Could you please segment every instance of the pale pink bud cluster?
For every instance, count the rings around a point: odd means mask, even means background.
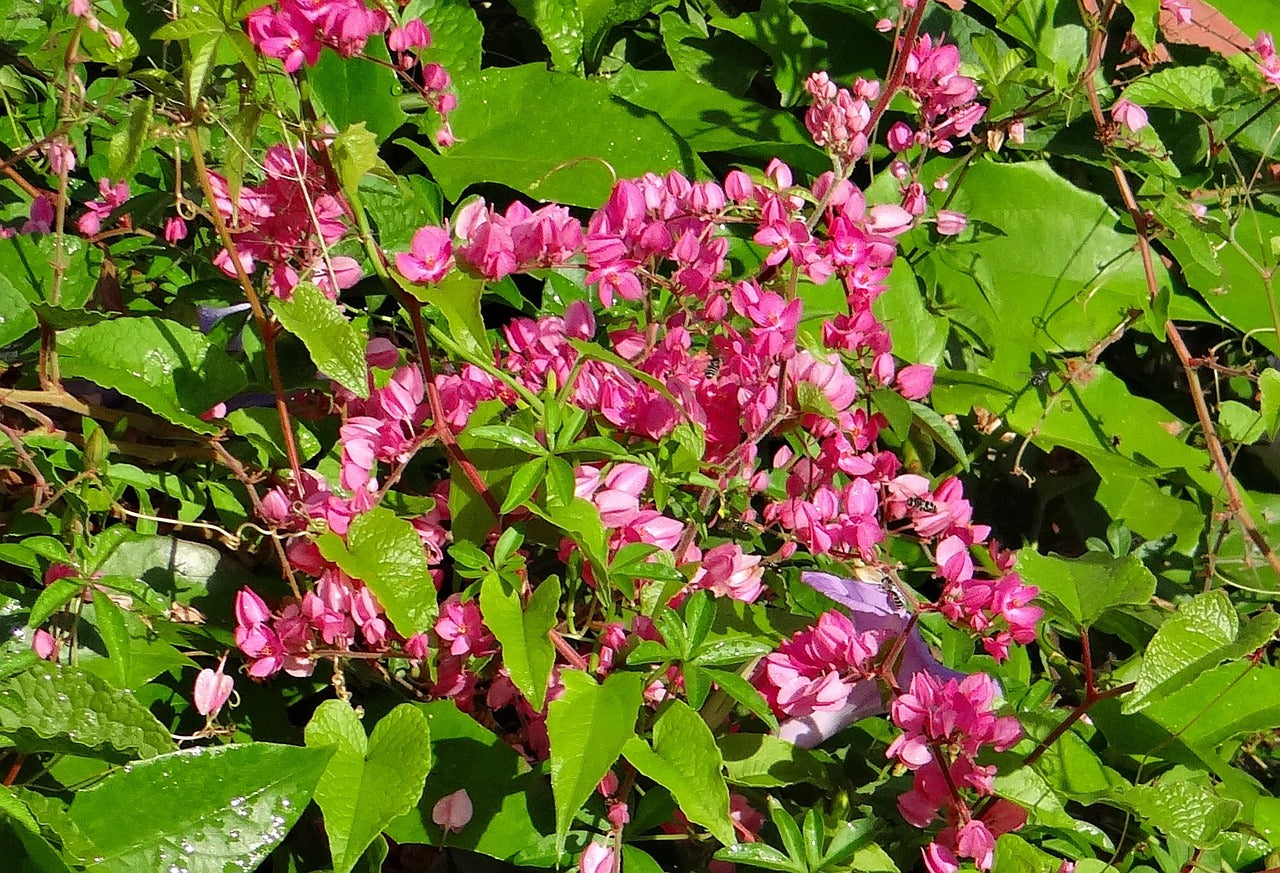
[[[95,14],[93,6],[90,0],[69,0],[68,10],[71,15],[83,19],[91,31],[101,33],[109,46],[118,50],[123,46],[123,37],[119,32],[109,27],[104,26]]]
[[[872,103],[880,96],[880,82],[857,79],[851,91],[837,86],[824,70],[810,75],[804,84],[813,101],[805,114],[805,124],[815,143],[840,159],[846,166],[861,158],[868,150],[867,130],[872,116]]]
[[[993,795],[996,767],[977,764],[977,757],[985,746],[1004,752],[1021,738],[1021,728],[1015,717],[998,717],[993,710],[998,687],[987,674],[976,673],[959,680],[941,680],[922,672],[914,676],[906,693],[896,696],[889,709],[893,721],[903,732],[885,752],[913,772],[913,787],[898,799],[899,810],[908,822],[923,829],[941,815],[947,824],[924,851],[924,862],[931,873],[956,873],[958,856],[972,858],[979,870],[990,870],[994,860],[995,837],[1005,830],[1017,829],[1025,819],[1025,813],[981,820],[970,815],[975,801]]]
[[[340,289],[352,287],[363,275],[359,263],[349,256],[325,257],[326,251],[348,231],[341,194],[330,188],[323,171],[306,149],[275,145],[268,150],[263,161],[265,179],[260,185],[243,187],[232,201],[226,180],[217,174],[208,173],[216,207],[231,229],[242,269],[252,275],[261,264],[270,272],[271,289],[278,297],[289,299],[295,286],[304,279],[313,283],[333,299]],[[213,261],[228,277],[237,277],[237,270],[229,252],[222,248]]]
[[[204,668],[198,673],[193,690],[193,703],[198,713],[212,720],[216,717],[231,695],[234,683],[232,677],[224,673],[225,654],[216,669]]]
[[[828,712],[843,709],[849,705],[851,697],[861,689],[878,699],[879,693],[874,682],[867,682],[874,676],[876,659],[888,634],[884,631],[858,631],[851,620],[841,612],[832,610],[823,614],[813,628],[799,632],[764,659],[757,686],[778,715],[790,718],[803,718],[818,712]]]
[[[490,280],[497,280],[513,273],[565,264],[582,247],[582,226],[563,205],[551,204],[534,211],[518,201],[511,204],[503,214],[487,205],[481,197],[461,207],[454,216],[454,231],[459,240],[458,257],[473,271]]]
[[[961,60],[958,48],[954,44],[934,43],[932,36],[926,35],[919,38],[910,52],[906,66],[905,87],[920,106],[920,128],[911,136],[911,140],[945,154],[953,148],[952,139],[967,137],[974,127],[985,115],[986,107],[977,102],[978,90],[975,82],[959,72]],[[900,130],[891,145],[905,146],[907,140]]]

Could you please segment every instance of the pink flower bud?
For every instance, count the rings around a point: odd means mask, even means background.
[[[1025,121],[1018,119],[1011,122],[1008,127],[1008,139],[1011,144],[1022,145],[1025,141]]]
[[[894,28],[894,21],[888,18],[881,18],[876,22],[875,27],[876,30],[881,33],[886,33],[891,32]]]
[[[754,184],[749,176],[741,170],[734,170],[729,172],[725,178],[724,189],[727,197],[732,201],[739,204],[749,201],[754,196]]]
[[[1114,121],[1134,133],[1140,130],[1148,124],[1148,117],[1146,111],[1140,106],[1126,99],[1121,99],[1113,107],[1111,111]]]
[[[266,622],[271,618],[271,613],[262,599],[249,588],[245,587],[237,593],[234,608],[237,624],[243,627],[252,627]]]
[[[886,136],[886,140],[889,148],[896,152],[900,152],[905,150],[910,147],[913,141],[914,134],[910,127],[899,120],[889,130]]]
[[[163,237],[170,245],[174,245],[186,238],[188,231],[187,225],[182,218],[175,216],[170,216],[165,222],[163,229]]]
[[[579,873],[612,873],[614,865],[614,849],[605,843],[593,842],[585,848],[580,857],[578,868]]]
[[[936,227],[939,233],[950,236],[959,234],[967,228],[967,218],[964,213],[948,210],[940,210],[936,217]]]
[[[914,364],[902,368],[897,374],[897,382],[900,393],[907,399],[916,400],[923,398],[931,391],[934,379],[935,368],[929,365],[921,364]]]
[[[446,832],[460,832],[469,822],[473,815],[473,805],[468,793],[464,788],[458,790],[442,798],[432,807],[432,820]]]
[[[427,636],[422,633],[416,633],[407,639],[403,645],[403,649],[406,656],[414,660],[422,660],[426,658],[428,654],[428,647]]]
[[[889,236],[897,236],[910,229],[914,221],[914,217],[906,208],[893,204],[880,204],[870,208],[871,227],[877,233],[885,234]]]
[[[233,689],[233,678],[223,672],[223,666],[221,662],[216,671],[208,668],[202,669],[195,680],[193,702],[197,711],[202,715],[215,718],[228,699]]]
[[[32,644],[32,650],[42,659],[53,661],[56,657],[57,643],[53,636],[43,629],[38,629],[33,633]]]

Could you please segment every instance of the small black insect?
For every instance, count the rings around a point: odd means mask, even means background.
[[[907,604],[906,598],[901,591],[888,576],[883,576],[880,582],[881,587],[895,607],[901,610],[906,608]]]
[[[909,509],[918,510],[929,513],[936,512],[936,505],[930,501],[920,497],[913,496],[907,499],[906,505]]]
[[[712,357],[705,370],[704,376],[708,379],[714,379],[719,373],[722,363],[720,357]]]
[[[1040,387],[1046,384],[1052,371],[1049,367],[1042,365],[1035,368],[1030,379],[1030,384],[1035,387]]]

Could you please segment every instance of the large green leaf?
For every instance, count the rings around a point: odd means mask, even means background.
[[[406,637],[430,628],[437,610],[436,591],[428,567],[421,540],[410,523],[384,507],[375,507],[355,518],[348,531],[345,542],[335,534],[327,533],[318,538],[317,545],[325,558],[335,563],[351,576],[364,582],[382,606],[397,632]]]
[[[1075,559],[1041,555],[1031,549],[1024,549],[1019,555],[1017,569],[1027,583],[1038,587],[1042,598],[1048,598],[1059,619],[1075,627],[1093,624],[1101,614],[1114,607],[1127,604],[1146,604],[1155,593],[1156,579],[1135,555],[1116,558],[1102,553],[1090,553]]]
[[[1220,105],[1225,87],[1223,75],[1217,68],[1209,66],[1178,66],[1158,70],[1126,87],[1124,98],[1142,106],[1160,106],[1178,110],[1209,114]]]
[[[64,235],[60,248],[53,234],[15,234],[7,239],[0,239],[0,273],[32,303],[54,303],[55,272],[53,265],[60,259],[66,266],[58,292],[57,306],[69,310],[77,310],[88,301],[96,285],[103,258],[102,250],[85,239],[73,234]]]
[[[365,850],[391,821],[411,810],[422,796],[424,781],[432,763],[429,723],[425,715],[411,704],[401,704],[381,719],[368,739],[357,715],[349,704],[333,699],[320,705],[306,729],[307,747],[330,747],[334,752],[315,790],[315,800],[322,810],[335,873],[348,873],[356,864]]]
[[[548,71],[537,64],[513,68],[491,69],[458,81],[459,106],[450,119],[459,141],[442,154],[420,153],[448,198],[456,201],[470,184],[489,181],[502,183],[540,199],[595,208],[607,197],[615,179],[674,169],[692,173],[698,169],[690,150],[658,118],[611,98],[606,84]],[[546,107],[549,111],[532,111],[531,107]]]
[[[534,591],[527,604],[522,606],[520,596],[496,573],[490,573],[483,579],[480,595],[480,605],[486,623],[502,647],[502,658],[513,682],[535,710],[542,709],[556,653],[547,633],[556,625],[558,619],[560,590],[559,582],[554,578],[543,581]]]
[[[137,757],[149,758],[174,750],[176,746],[168,731],[133,695],[86,671],[41,661],[0,684],[0,732],[8,741],[24,751],[53,751],[122,761]]]
[[[385,831],[396,842],[441,845],[447,837],[432,819],[432,808],[440,799],[464,787],[473,804],[473,818],[460,832],[447,834],[448,845],[508,860],[548,836],[553,828],[552,796],[546,778],[531,770],[519,752],[457,708],[451,699],[416,705],[429,722],[433,762],[418,807],[391,823]]]
[[[382,141],[407,120],[398,100],[402,90],[396,74],[392,68],[383,37],[375,35],[368,42],[365,52],[370,58],[345,58],[333,51],[323,51],[318,62],[307,74],[312,88],[335,127],[340,130],[361,122]]]
[[[1179,611],[1161,626],[1144,653],[1134,690],[1125,697],[1124,710],[1130,713],[1144,709],[1163,694],[1179,687],[1222,662],[1240,658],[1268,644],[1280,626],[1280,615],[1269,611],[1256,616],[1241,626],[1235,609],[1225,592],[1219,590],[1200,595],[1182,605]]]
[[[242,389],[247,384],[242,370],[222,349],[211,346],[203,335],[179,323],[149,316],[117,319],[60,332],[58,350],[62,375],[86,378],[103,387],[116,389],[170,421],[202,433],[213,433],[217,429],[197,417]]]
[[[1265,733],[1280,728],[1280,668],[1242,661],[1223,665],[1207,671],[1152,703],[1143,711],[1145,716],[1162,725],[1188,745],[1210,750],[1237,735]]]
[[[667,704],[654,725],[652,748],[640,737],[631,737],[622,748],[624,756],[639,771],[668,789],[690,821],[704,826],[724,845],[736,843],[732,822],[729,817],[729,796],[725,779],[721,772],[722,762],[720,751],[710,730],[700,716],[687,704],[677,698]]]
[[[97,849],[94,873],[132,873],[184,869],[191,873],[225,873],[228,869],[253,870],[289,832],[306,806],[330,756],[330,751],[260,743],[217,747],[201,747],[173,753],[116,771],[94,786],[77,793],[70,809],[70,817]]]
[[[1170,836],[1200,848],[1207,848],[1219,845],[1228,827],[1236,820],[1241,808],[1241,801],[1219,797],[1207,788],[1190,782],[1165,779],[1157,783],[1129,786],[1120,794],[1124,801],[1159,830]]]
[[[1210,5],[1222,13],[1244,32],[1247,39],[1253,39],[1259,31],[1275,31],[1276,22],[1280,20],[1280,2],[1276,0],[1212,0]]]
[[[0,851],[6,852],[6,871],[13,873],[69,873],[70,868],[44,837],[40,825],[26,804],[7,787],[0,786]],[[9,846],[10,833],[19,846]]]
[[[627,741],[634,736],[635,721],[642,699],[643,676],[635,673],[614,673],[599,686],[589,674],[574,669],[562,672],[564,694],[548,706],[547,725],[551,754],[551,781],[555,801],[557,846],[562,847],[573,817],[617,759]]]
[[[303,282],[295,287],[290,300],[272,300],[272,309],[283,326],[301,339],[319,370],[359,397],[366,398],[369,394],[364,338],[360,335],[335,302],[331,300],[314,284]]]

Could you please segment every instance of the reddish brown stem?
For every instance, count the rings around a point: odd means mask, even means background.
[[[5,778],[3,784],[7,787],[12,786],[17,778],[26,759],[26,754],[18,753]]]
[[[272,380],[276,408],[281,424],[286,453],[293,475],[293,488],[301,489],[302,469],[277,358],[275,340],[277,326],[271,319],[242,263],[233,238],[222,216],[209,180],[209,174],[204,161],[197,130],[192,126],[187,130],[198,182],[209,206],[208,213],[235,269],[237,277],[249,303],[255,320],[263,339],[268,369]]]
[[[436,435],[450,457],[462,471],[472,486],[484,501],[496,520],[502,520],[500,505],[480,476],[476,468],[459,445],[455,435],[448,425],[438,387],[435,378],[421,312],[421,304],[407,298],[404,302],[410,313],[423,370],[426,393]]]
[[[1172,320],[1167,320],[1164,329],[1183,369],[1210,457],[1226,493],[1228,510],[1239,519],[1242,527],[1274,572],[1280,575],[1280,560],[1259,529],[1246,505],[1216,432],[1193,359],[1178,329]],[[1134,224],[1139,252],[1150,299],[1154,300],[1159,292],[1149,237],[1149,220],[1138,203],[1121,165],[1113,157],[1110,166],[1123,202]],[[1107,22],[1115,5],[1112,1],[1095,19],[1088,64],[1082,77],[1094,122],[1101,136],[1108,127],[1093,80],[1105,49]],[[1088,19],[1088,10],[1082,2],[1081,13]]]
[[[558,631],[554,628],[548,631],[548,636],[559,654],[575,668],[589,673],[589,664],[577,651],[573,649]]]

